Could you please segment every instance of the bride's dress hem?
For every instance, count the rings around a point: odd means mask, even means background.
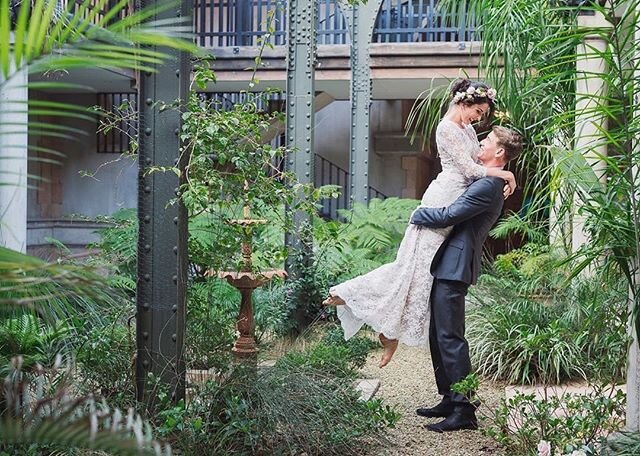
[[[382,326],[368,321],[365,317],[364,312],[361,313],[356,311],[353,307],[349,305],[349,299],[337,294],[329,293],[333,296],[338,296],[345,301],[345,305],[336,306],[338,315],[344,334],[345,341],[347,341],[353,337],[365,324],[375,332],[383,335],[389,339],[396,340],[405,345],[416,347],[428,347],[428,341],[417,340],[413,338],[409,338],[401,335],[394,334],[382,328]],[[356,324],[360,326],[356,329],[347,327],[345,321],[346,317],[352,319],[352,323],[357,320]]]

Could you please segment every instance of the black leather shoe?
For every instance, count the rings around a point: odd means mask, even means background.
[[[478,429],[478,423],[474,412],[472,406],[465,407],[455,407],[452,413],[442,421],[434,424],[425,425],[428,430],[440,433],[458,430],[467,429],[475,430]]]
[[[445,418],[449,416],[454,410],[454,405],[449,401],[443,399],[440,403],[430,408],[419,408],[416,410],[416,414],[423,417],[441,417]]]

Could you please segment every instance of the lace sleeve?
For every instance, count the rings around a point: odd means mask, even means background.
[[[465,133],[461,129],[451,122],[441,122],[436,131],[436,139],[441,160],[448,163],[453,167],[466,179],[473,181],[486,176],[486,168],[475,162],[473,158],[477,152],[471,149],[465,140]]]

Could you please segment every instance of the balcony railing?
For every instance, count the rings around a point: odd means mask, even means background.
[[[277,46],[286,44],[286,9],[285,0],[196,0],[194,11],[194,25],[198,44],[204,47],[226,47],[257,46],[259,38],[265,35],[268,27],[267,22],[271,19],[274,32],[269,40]],[[475,39],[475,27],[473,22],[464,11],[456,14],[447,14],[437,8],[437,0],[384,0],[378,15],[373,33],[373,42],[448,42],[471,41]],[[318,44],[349,44],[349,36],[346,22],[335,0],[318,0],[318,11],[316,28]]]
[[[121,154],[130,151],[131,144],[135,139],[137,135],[137,123],[136,92],[116,93],[97,93],[97,105],[102,114],[97,120],[98,122],[96,134],[96,149],[98,153],[116,153]]]
[[[467,13],[463,10],[452,14],[448,14],[437,7],[437,0],[384,0],[376,20],[372,40],[374,42],[450,42],[475,41],[475,24],[471,16],[467,17]]]
[[[117,21],[125,18],[134,11],[134,0],[130,0],[127,6],[121,9],[117,15],[112,18],[110,18],[107,24],[101,23],[104,21],[106,13],[118,4],[120,0],[105,0],[95,16],[91,18],[91,22],[95,25],[100,24],[104,26],[109,25]],[[58,0],[58,8],[60,12],[66,12],[74,16],[82,13],[85,18],[87,18],[91,12],[95,12],[95,6],[99,4],[101,0],[92,0],[88,1],[82,0]]]

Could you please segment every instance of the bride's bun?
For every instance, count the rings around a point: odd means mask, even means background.
[[[468,79],[459,79],[455,81],[451,87],[451,96],[453,97],[458,92],[464,92],[472,85],[472,81]]]

